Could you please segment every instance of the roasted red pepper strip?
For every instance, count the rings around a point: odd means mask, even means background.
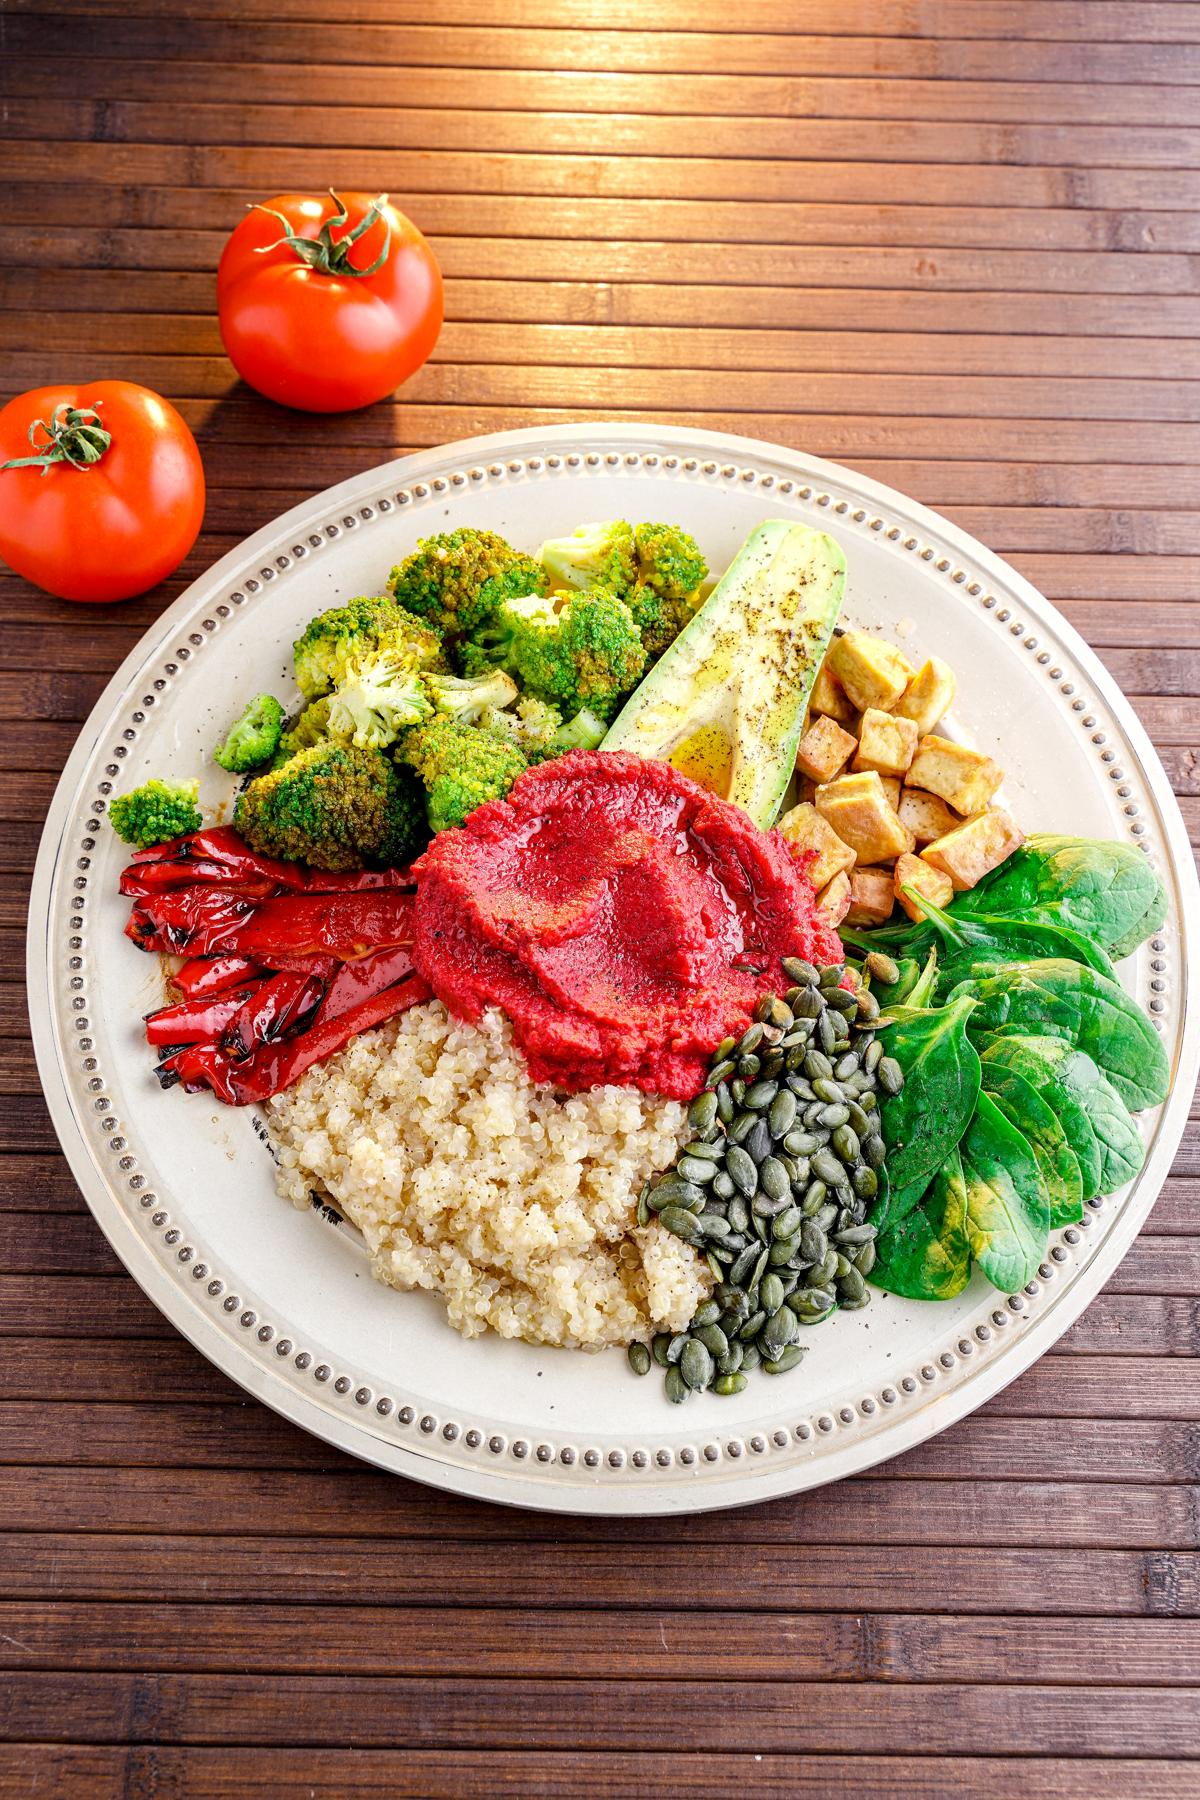
[[[234,1060],[243,1061],[262,1044],[274,1042],[302,1031],[310,1024],[326,994],[327,984],[320,978],[301,972],[277,973],[247,996],[243,1004],[226,1022],[222,1031],[205,1035],[217,1035],[223,1051]]]
[[[215,997],[190,998],[180,1003],[165,1007],[145,1018],[147,1042],[156,1047],[214,1041],[240,1012],[259,988],[245,986]]]
[[[307,872],[301,865],[262,856],[251,850],[237,832],[229,827],[217,827],[187,834],[135,854],[129,871],[141,870],[145,864],[164,862],[180,864],[203,862],[218,863],[229,872],[227,876],[269,880],[278,888],[302,891],[307,883]]]
[[[413,974],[334,1017],[319,1022],[308,1031],[279,1044],[261,1047],[252,1058],[240,1064],[223,1057],[217,1046],[207,1045],[186,1049],[170,1060],[184,1087],[192,1093],[208,1086],[227,1104],[244,1105],[262,1101],[290,1086],[313,1064],[325,1060],[354,1036],[431,997],[431,990]]]
[[[249,848],[233,828],[221,827],[189,834],[137,853],[121,877],[121,891],[132,896],[157,891],[167,887],[214,883],[244,886],[265,884],[264,893],[279,891],[322,893],[362,891],[412,885],[406,870],[374,870],[324,871],[260,855]]]
[[[136,898],[155,895],[169,890],[184,889],[200,885],[219,886],[223,891],[234,892],[248,898],[261,899],[272,897],[281,891],[278,883],[271,877],[238,875],[225,865],[201,860],[183,861],[164,860],[142,866],[131,866],[122,873],[119,885],[121,894]]]
[[[188,960],[171,978],[173,984],[188,998],[211,996],[235,986],[241,985],[264,972],[256,962],[236,956]]]
[[[324,895],[287,895],[254,904],[218,888],[201,887],[144,898],[133,910],[127,933],[141,948],[194,956],[228,952],[246,955],[270,965],[273,951],[293,955],[329,954],[345,960],[411,941],[413,896],[394,889]]]

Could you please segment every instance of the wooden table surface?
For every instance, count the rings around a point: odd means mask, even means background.
[[[173,1332],[123,1273],[82,1205],[40,1101],[18,977],[26,892],[42,816],[78,727],[118,661],[171,597],[237,540],[306,495],[393,454],[499,428],[582,418],[660,420],[750,433],[848,462],[942,510],[1008,557],[1065,611],[1134,699],[1200,835],[1200,619],[1192,557],[1200,527],[1200,6],[1145,0],[147,0],[2,0],[0,42],[4,386],[121,374],[168,394],[196,429],[211,485],[205,533],[176,579],[119,609],[75,610],[1,574],[2,933],[9,975],[1,987],[0,1354],[0,1793],[7,1797],[321,1795],[965,1795],[1158,1800],[1200,1793],[1200,1380],[1200,1127],[1194,1126],[1146,1230],[1107,1289],[1049,1356],[975,1416],[911,1454],[840,1487],[718,1518],[611,1522],[526,1515],[454,1499],[358,1466],[246,1399]],[[396,402],[338,419],[284,414],[236,382],[213,320],[213,272],[224,237],[256,197],[332,184],[389,191],[433,237],[447,277],[448,322],[433,360]]]

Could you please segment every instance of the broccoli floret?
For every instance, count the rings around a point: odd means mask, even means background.
[[[480,716],[479,724],[518,747],[531,764],[549,760],[575,748],[596,749],[606,734],[607,726],[595,714],[585,709],[564,723],[558,708],[531,695],[525,695],[511,709],[486,711]]]
[[[383,748],[393,743],[402,731],[428,717],[433,709],[423,687],[419,671],[411,656],[383,653],[361,657],[351,662],[329,702],[328,727],[330,735],[360,747]]]
[[[427,791],[427,821],[434,832],[460,826],[477,807],[490,800],[503,797],[528,765],[525,757],[516,746],[477,726],[462,724],[446,716],[438,716],[404,734],[397,755],[417,771]]]
[[[570,716],[586,706],[602,717],[611,717],[620,698],[634,687],[645,666],[646,652],[629,606],[607,589],[597,587],[571,594],[559,607],[551,597],[523,596],[504,603],[497,611],[493,623],[479,641],[488,643],[497,661],[510,670],[539,697],[550,701]]]
[[[361,596],[344,605],[325,611],[312,620],[294,646],[295,675],[301,691],[309,700],[323,695],[339,685],[354,659],[377,653],[405,654],[421,668],[439,666],[442,654],[440,639],[427,622],[408,613],[390,596]]]
[[[461,723],[472,724],[479,722],[484,712],[497,712],[510,706],[517,697],[518,687],[511,677],[501,669],[493,667],[466,678],[432,673],[425,677],[424,688],[437,712],[451,717]]]
[[[536,560],[517,551],[496,533],[461,527],[451,532],[419,540],[418,549],[392,570],[387,584],[398,603],[452,640],[466,636],[487,619],[503,600],[514,595],[545,592],[549,583],[544,569]]]
[[[410,861],[427,839],[420,790],[407,770],[398,768],[379,751],[326,740],[296,754],[289,762],[255,779],[237,799],[233,823],[252,848],[266,855],[305,862],[329,870],[345,870],[372,864],[397,867]]]
[[[558,755],[577,748],[591,750],[597,749],[608,731],[605,722],[589,709],[583,709],[559,728],[554,735],[552,754]]]
[[[656,659],[666,650],[697,608],[699,587],[707,572],[707,564],[694,539],[679,527],[660,523],[640,523],[636,528],[637,578],[627,598],[650,659]]]
[[[116,834],[126,842],[144,849],[200,828],[204,819],[197,803],[199,780],[168,781],[152,778],[141,786],[113,799],[109,807],[109,821]]]
[[[214,760],[223,768],[232,773],[244,773],[270,760],[276,752],[282,735],[285,715],[283,706],[272,696],[264,692],[251,701],[222,744],[214,752]]]
[[[296,717],[288,729],[283,732],[271,764],[272,768],[279,767],[297,753],[327,739],[329,735],[329,715],[332,696],[324,696],[308,704]]]
[[[576,588],[605,587],[625,599],[637,580],[638,572],[634,528],[623,519],[582,525],[571,535],[546,541],[539,552],[539,559],[557,584]]]

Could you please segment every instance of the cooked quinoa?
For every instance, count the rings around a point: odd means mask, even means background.
[[[656,1223],[636,1226],[636,1198],[646,1177],[673,1162],[685,1130],[683,1106],[613,1085],[567,1097],[531,1082],[505,1016],[490,1010],[477,1027],[456,1021],[435,1001],[359,1037],[267,1105],[281,1195],[304,1209],[315,1192],[328,1197],[363,1234],[376,1278],[400,1289],[426,1288],[441,1294],[451,1325],[468,1337],[490,1328],[506,1338],[593,1349],[685,1328],[713,1285],[707,1267],[691,1249]]]

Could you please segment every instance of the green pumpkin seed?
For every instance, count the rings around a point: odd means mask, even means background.
[[[748,1198],[752,1197],[758,1189],[758,1169],[752,1159],[740,1145],[732,1144],[727,1151],[726,1160],[726,1170],[736,1187]]]
[[[819,1122],[822,1129],[834,1133],[838,1127],[846,1125],[850,1118],[849,1106],[844,1103],[831,1103],[825,1105],[819,1115]]]
[[[705,1239],[720,1242],[730,1236],[732,1229],[724,1215],[714,1211],[706,1211],[697,1216],[698,1226]]]
[[[727,1353],[729,1346],[728,1337],[717,1323],[708,1323],[698,1329],[693,1325],[692,1335],[708,1349],[714,1358],[719,1358]]]
[[[860,1199],[867,1200],[874,1198],[878,1191],[878,1176],[874,1170],[865,1162],[854,1170],[852,1180],[854,1192]]]
[[[819,979],[819,971],[812,963],[802,958],[789,956],[782,959],[781,966],[784,974],[794,983],[806,986],[816,984]]]
[[[647,1225],[651,1216],[651,1211],[648,1204],[648,1194],[644,1188],[638,1199],[636,1211],[636,1218],[639,1228]]]
[[[844,1303],[864,1300],[867,1296],[866,1284],[858,1268],[850,1264],[845,1273],[839,1277],[838,1292]]]
[[[738,1076],[747,1081],[753,1081],[759,1074],[762,1065],[759,1056],[752,1054],[738,1056],[736,1066]]]
[[[820,1148],[811,1159],[811,1166],[813,1174],[830,1185],[836,1185],[841,1179],[843,1171],[842,1166],[837,1157],[828,1148]]]
[[[801,1210],[806,1218],[813,1218],[825,1203],[828,1190],[827,1184],[818,1177],[810,1183],[801,1203]]]
[[[808,988],[800,997],[794,1007],[795,1016],[802,1019],[818,1020],[823,1016],[825,1008],[824,998],[816,988]]]
[[[827,1286],[835,1280],[838,1263],[838,1252],[831,1247],[820,1262],[815,1265],[811,1273],[811,1279],[814,1285]]]
[[[706,1185],[713,1180],[717,1172],[715,1163],[707,1159],[703,1160],[693,1155],[683,1155],[676,1166],[678,1174],[684,1181],[699,1185]]]
[[[735,1066],[732,1060],[727,1057],[714,1065],[708,1077],[706,1084],[706,1089],[713,1090],[733,1075]]]
[[[799,1240],[798,1235],[794,1237],[784,1238],[772,1243],[769,1250],[768,1261],[770,1268],[781,1268],[791,1263],[799,1248]]]
[[[685,1331],[674,1335],[669,1340],[667,1352],[667,1360],[669,1364],[673,1365],[678,1363],[689,1339],[689,1333]]]
[[[651,1354],[646,1345],[641,1342],[633,1342],[627,1348],[627,1359],[630,1367],[635,1375],[643,1376],[649,1373],[652,1361]]]
[[[743,1147],[756,1165],[761,1164],[770,1153],[772,1148],[771,1134],[765,1120],[760,1116],[756,1116],[754,1125],[744,1140]]]
[[[877,1083],[887,1095],[894,1096],[900,1092],[904,1084],[903,1069],[895,1058],[883,1055],[875,1071]]]
[[[772,1080],[756,1081],[747,1091],[744,1104],[753,1111],[762,1111],[770,1106],[778,1091],[778,1083]]]
[[[833,1308],[837,1302],[836,1295],[832,1288],[815,1283],[804,1290],[804,1298],[809,1307],[823,1315]]]
[[[759,1332],[766,1321],[767,1315],[764,1309],[760,1308],[752,1313],[740,1329],[737,1335],[739,1340],[744,1344],[749,1344],[757,1338]]]
[[[729,1278],[731,1285],[743,1287],[758,1258],[759,1247],[756,1243],[747,1246],[731,1267]]]
[[[731,1095],[736,1107],[740,1108],[743,1104],[746,1087],[744,1079],[735,1076],[729,1083]]]
[[[855,1263],[861,1274],[867,1277],[875,1265],[877,1254],[876,1244],[874,1239],[862,1245],[855,1255]]]
[[[670,1334],[664,1333],[658,1333],[652,1338],[650,1346],[653,1360],[663,1367],[668,1366],[668,1350],[671,1340]]]
[[[863,1060],[863,1067],[867,1073],[872,1074],[876,1071],[884,1053],[882,1042],[875,1038],[864,1053]]]
[[[790,1195],[790,1180],[786,1170],[777,1158],[768,1155],[758,1168],[758,1182],[762,1191],[772,1200],[781,1200]]]
[[[749,1210],[745,1199],[734,1192],[730,1181],[730,1191],[726,1213],[729,1223],[735,1232],[742,1233],[748,1230],[750,1219]]]
[[[743,1347],[743,1358],[741,1369],[744,1374],[752,1371],[760,1366],[761,1356],[756,1344],[748,1343]]]
[[[876,1171],[883,1166],[886,1156],[886,1150],[881,1136],[875,1133],[863,1138],[861,1145],[861,1152],[864,1161],[871,1170]]]
[[[855,996],[855,1005],[858,1019],[864,1023],[870,1023],[879,1018],[880,1014],[879,1003],[873,994],[866,990],[862,990]]]
[[[726,1375],[737,1373],[742,1366],[745,1346],[738,1342],[732,1342],[722,1355],[717,1358],[717,1369],[719,1374]]]
[[[764,1028],[761,1022],[755,1022],[744,1033],[737,1047],[740,1054],[749,1054],[757,1050],[763,1041],[764,1035]]]
[[[808,1157],[820,1147],[820,1141],[813,1133],[803,1130],[792,1130],[783,1138],[783,1147],[791,1155]]]
[[[745,1375],[739,1372],[719,1375],[714,1384],[713,1391],[719,1395],[726,1396],[737,1394],[747,1386],[747,1379]]]
[[[834,1149],[843,1162],[851,1166],[858,1160],[860,1146],[858,1137],[848,1123],[838,1126],[833,1132],[832,1142]]]
[[[763,1309],[769,1314],[775,1313],[782,1304],[784,1297],[783,1283],[777,1275],[767,1273],[762,1280],[760,1291],[760,1302]]]
[[[874,1225],[852,1225],[840,1230],[836,1233],[834,1241],[839,1245],[858,1246],[871,1241],[875,1238],[876,1233]]]
[[[764,1360],[762,1366],[766,1373],[776,1375],[786,1373],[798,1365],[805,1354],[805,1348],[791,1343],[779,1356],[771,1360]]]
[[[685,1209],[674,1206],[666,1206],[659,1214],[659,1221],[667,1230],[687,1243],[697,1246],[701,1241],[702,1233],[693,1214]]]
[[[826,1010],[817,1022],[816,1035],[821,1052],[831,1058],[837,1049],[839,1037],[835,1021],[838,1016]]]
[[[678,1367],[674,1366],[667,1369],[664,1386],[667,1399],[674,1404],[679,1404],[688,1398],[689,1390]]]
[[[723,1276],[725,1261],[732,1260],[732,1251],[725,1251],[723,1260],[722,1256],[718,1255],[716,1247],[710,1247],[705,1253],[705,1259],[711,1272],[715,1278],[719,1279]]]
[[[717,1172],[712,1183],[712,1191],[714,1195],[724,1202],[731,1202],[735,1196],[736,1190],[733,1182],[726,1171],[722,1169]]]
[[[716,1122],[718,1102],[715,1093],[706,1090],[694,1099],[688,1109],[688,1122],[698,1133],[704,1133]]]
[[[704,1344],[694,1337],[689,1341],[682,1354],[679,1364],[679,1368],[685,1382],[692,1391],[698,1391],[707,1387],[715,1376],[715,1367],[712,1355]]]
[[[797,1113],[797,1104],[795,1095],[786,1087],[777,1091],[769,1109],[767,1122],[772,1135],[778,1140],[782,1140],[790,1132]]]
[[[717,1109],[718,1118],[723,1124],[727,1125],[734,1119],[735,1109],[732,1097],[727,1086],[723,1083],[716,1089]]]
[[[808,1262],[814,1264],[820,1263],[825,1256],[828,1248],[825,1232],[818,1226],[812,1218],[806,1218],[801,1226],[800,1235],[800,1245],[804,1259]]]
[[[778,1214],[772,1222],[772,1233],[776,1240],[787,1240],[801,1232],[803,1219],[800,1208],[794,1204],[790,1204],[782,1213]]]
[[[842,987],[836,987],[826,992],[827,1006],[844,1015],[858,1012],[862,999],[871,997],[858,995]],[[879,1010],[877,1003],[873,1002],[877,1015]]]
[[[885,985],[894,985],[899,981],[900,975],[899,967],[892,958],[879,951],[870,951],[864,959],[864,967],[870,976]]]
[[[840,1084],[830,1078],[815,1077],[812,1084],[815,1097],[829,1104],[842,1104],[844,1100],[843,1090]]]
[[[804,1064],[804,1072],[811,1082],[820,1079],[829,1079],[833,1072],[833,1065],[829,1057],[819,1050],[811,1049],[806,1056]]]

